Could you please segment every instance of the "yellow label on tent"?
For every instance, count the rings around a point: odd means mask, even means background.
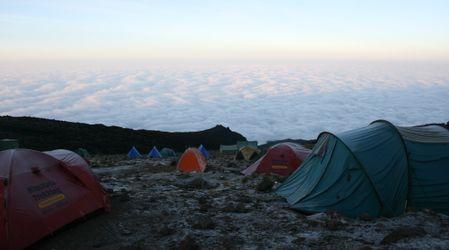
[[[65,199],[65,195],[63,194],[57,194],[39,202],[38,205],[39,208],[44,208],[49,206],[57,202]]]
[[[272,169],[287,169],[288,167],[289,166],[283,165],[272,165]]]

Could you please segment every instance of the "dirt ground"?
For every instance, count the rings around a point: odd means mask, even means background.
[[[276,185],[281,180],[273,176],[254,175],[250,177],[245,177],[239,173],[248,163],[241,161],[234,161],[231,157],[217,156],[209,160],[206,173],[199,174],[181,174],[175,168],[175,159],[158,160],[148,159],[127,160],[124,156],[104,156],[93,159],[94,171],[110,194],[112,209],[111,213],[97,213],[70,225],[34,245],[32,249],[352,249],[357,248],[370,249],[409,248],[420,249],[449,249],[449,216],[434,213],[430,211],[410,212],[397,218],[377,218],[349,219],[334,213],[323,213],[311,215],[304,215],[290,209],[285,200],[271,192],[272,185]]]

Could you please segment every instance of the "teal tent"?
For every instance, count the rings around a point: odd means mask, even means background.
[[[336,211],[351,217],[367,214],[373,217],[384,216],[390,217],[402,214],[405,210],[406,205],[420,209],[429,208],[442,212],[449,212],[449,131],[441,127],[431,126],[407,128],[397,128],[387,121],[376,121],[366,127],[334,135],[326,132],[320,134],[317,142],[311,154],[306,160],[276,191],[280,195],[284,196],[293,208],[305,212]]]
[[[203,155],[206,159],[209,158],[209,154],[205,147],[201,144],[198,148],[198,149]]]
[[[411,128],[397,127],[404,140],[408,154],[409,170],[409,178],[410,182],[409,186],[408,201],[407,205],[416,209],[430,208],[435,211],[449,214],[449,131],[441,126],[431,125],[432,126],[412,127]]]
[[[148,157],[153,158],[162,158],[162,156],[156,147],[155,145],[149,153],[148,152]]]
[[[130,150],[127,155],[128,155],[129,158],[133,159],[139,157],[141,157],[141,155],[137,149],[136,149],[134,145]]]
[[[163,158],[172,157],[176,156],[176,154],[174,150],[169,148],[163,148],[160,152],[160,153]]]

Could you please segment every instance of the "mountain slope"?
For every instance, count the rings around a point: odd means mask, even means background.
[[[220,144],[233,144],[238,140],[247,140],[240,134],[232,131],[228,128],[218,125],[210,129],[194,132],[168,132],[145,130],[136,130],[113,126],[107,126],[99,124],[91,125],[87,124],[29,117],[22,117],[0,116],[0,138],[12,138],[19,139],[21,147],[39,150],[50,150],[58,148],[75,149],[82,147],[93,153],[111,154],[126,153],[134,145],[143,153],[147,153],[153,145],[157,145],[159,149],[163,147],[171,147],[178,151],[182,151],[189,146],[198,146],[202,144],[209,149],[218,149]]]

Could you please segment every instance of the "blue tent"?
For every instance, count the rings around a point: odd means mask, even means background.
[[[442,211],[448,211],[449,205],[449,139],[449,131],[445,131],[448,141],[442,140],[443,129],[437,137],[441,140],[440,144],[433,142],[412,142],[404,136],[404,131],[385,121],[376,121],[366,127],[334,135],[327,132],[321,133],[311,154],[306,160],[276,191],[280,195],[284,196],[293,208],[305,212],[336,211],[351,217],[356,217],[366,213],[372,217],[385,216],[396,216],[405,212],[406,204],[420,208],[428,207]]]
[[[148,157],[153,158],[162,158],[162,156],[156,147],[154,146],[150,152],[149,151]]]
[[[136,146],[133,146],[128,153],[128,157],[132,159],[134,158],[141,157],[141,155],[135,147]]]
[[[205,158],[209,158],[209,154],[205,147],[201,144],[198,148],[198,150],[202,153]]]

